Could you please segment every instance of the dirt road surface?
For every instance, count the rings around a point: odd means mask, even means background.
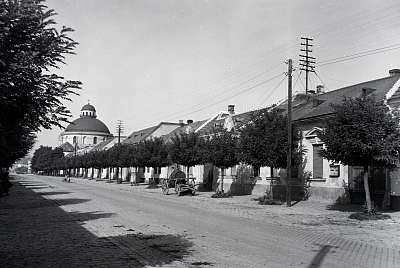
[[[60,178],[30,175],[16,177],[15,184],[10,196],[0,199],[0,222],[4,222],[0,230],[0,239],[9,245],[0,250],[0,257],[8,256],[6,263],[16,266],[35,263],[34,267],[58,265],[86,267],[264,267],[400,267],[400,250],[378,244],[366,243],[339,236],[334,232],[315,230],[287,223],[284,217],[278,219],[268,216],[268,207],[253,208],[237,205],[226,205],[222,199],[217,200],[200,196],[190,196],[162,195],[159,189],[147,191],[142,188],[125,184],[119,185],[102,181],[75,179],[70,183],[66,183]],[[45,237],[41,243],[40,250],[34,249],[38,245],[26,242],[42,232]],[[59,253],[64,246],[73,256],[71,263],[61,262],[57,259],[69,257]],[[50,237],[44,229],[54,234]],[[63,230],[61,240],[59,228]],[[4,225],[13,226],[11,230]],[[44,214],[43,207],[47,209]]]

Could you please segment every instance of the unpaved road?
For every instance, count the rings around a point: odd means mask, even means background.
[[[234,207],[221,209],[219,201],[211,199],[194,200],[199,197],[170,195],[165,196],[159,191],[138,190],[128,185],[118,185],[73,178],[72,183],[63,183],[60,178],[26,175],[17,180],[20,184],[47,199],[53,200],[60,208],[80,221],[85,229],[96,237],[113,239],[113,243],[119,243],[122,251],[147,266],[180,267],[400,267],[400,251],[341,238],[327,232],[316,232],[309,228],[295,227],[285,224],[284,220],[278,223],[266,217],[262,220],[246,216],[246,208]],[[150,245],[153,251],[144,251],[146,246],[140,244],[157,237],[163,237],[161,242]],[[181,254],[180,258],[168,259],[168,254]],[[100,216],[78,218],[82,213]],[[158,258],[167,258],[162,262],[151,262]],[[135,239],[124,239],[134,234]]]

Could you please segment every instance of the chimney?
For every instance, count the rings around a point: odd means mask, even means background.
[[[396,76],[400,75],[400,69],[393,69],[389,70],[389,76]]]
[[[187,119],[187,124],[192,124],[193,122],[193,120],[189,119],[188,121]]]
[[[316,93],[319,94],[324,93],[324,85],[317,85],[316,88]]]
[[[228,110],[229,114],[234,115],[235,113],[234,109],[235,105],[228,105]]]

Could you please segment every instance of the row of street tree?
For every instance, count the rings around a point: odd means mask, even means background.
[[[63,64],[66,56],[73,53],[77,43],[68,36],[72,30],[68,27],[56,28],[53,18],[56,14],[54,10],[48,9],[41,0],[15,0],[0,1],[0,172],[5,172],[17,159],[24,157],[32,147],[36,136],[36,132],[43,128],[48,130],[53,126],[61,126],[62,122],[66,122],[71,113],[62,102],[66,100],[80,88],[80,82],[67,80],[60,76],[54,74],[54,70]]]
[[[92,177],[96,168],[97,174],[101,174],[102,169],[115,168],[117,178],[120,167],[151,167],[157,169],[175,163],[186,167],[189,175],[189,168],[199,164],[210,163],[221,169],[223,175],[225,169],[234,166],[240,162],[251,165],[258,169],[264,166],[269,166],[273,168],[282,168],[286,166],[287,136],[287,118],[275,109],[265,110],[254,113],[249,121],[240,131],[232,132],[224,130],[214,131],[205,138],[194,132],[176,134],[168,143],[161,138],[155,138],[147,140],[135,145],[129,144],[118,144],[106,151],[95,151],[82,155],[64,157],[60,148],[41,147],[36,151],[32,160],[32,167],[34,171],[49,174],[58,174],[60,170],[71,171],[82,168],[87,177],[88,169],[92,169]],[[295,134],[297,141],[299,136]]]

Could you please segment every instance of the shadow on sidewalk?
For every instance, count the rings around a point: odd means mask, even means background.
[[[98,211],[88,212],[66,212],[59,207],[61,201],[63,205],[88,201],[84,199],[59,199],[55,201],[43,197],[41,193],[37,193],[23,186],[14,179],[14,186],[11,190],[10,196],[0,199],[0,239],[2,243],[0,250],[0,261],[2,267],[92,267],[96,266],[119,267],[131,267],[160,266],[182,260],[191,253],[192,242],[180,236],[170,235],[147,235],[133,233],[128,235],[109,237],[98,237],[83,227],[85,222],[102,218],[112,217],[113,213],[102,213]]]
[[[54,191],[52,192],[40,192],[40,195],[45,196],[56,195],[60,195],[69,194],[72,192],[60,191]]]

